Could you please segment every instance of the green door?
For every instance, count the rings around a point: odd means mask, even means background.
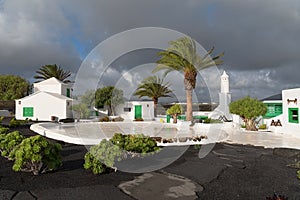
[[[135,108],[135,119],[141,119],[142,117],[142,106],[140,105],[136,105]]]

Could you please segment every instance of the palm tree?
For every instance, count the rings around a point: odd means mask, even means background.
[[[209,67],[222,64],[222,62],[220,59],[224,54],[224,52],[214,57],[209,56],[214,52],[214,48],[210,49],[203,57],[197,54],[196,46],[195,41],[187,37],[183,37],[169,43],[170,47],[165,50],[158,53],[161,58],[157,62],[157,67],[152,71],[155,72],[162,70],[165,70],[165,75],[173,71],[178,71],[184,73],[184,83],[186,94],[186,101],[187,105],[186,118],[189,122],[193,119],[192,112],[192,92],[196,85],[196,79],[198,71]]]
[[[154,103],[154,115],[156,118],[157,114],[157,109],[158,99],[161,97],[172,97],[168,94],[172,93],[172,90],[169,89],[169,84],[163,82],[165,81],[157,76],[151,76],[149,77],[144,79],[140,85],[139,85],[134,94],[134,95],[139,96],[139,98],[146,96],[152,99]]]
[[[39,81],[41,80],[45,80],[54,77],[61,81],[65,83],[69,83],[70,81],[71,80],[66,80],[71,74],[71,72],[69,71],[65,71],[60,67],[55,64],[53,65],[45,65],[41,67],[37,72],[36,70],[37,75],[33,77]]]

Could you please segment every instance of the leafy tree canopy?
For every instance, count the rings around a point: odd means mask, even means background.
[[[176,104],[172,106],[167,110],[167,114],[172,115],[177,115],[182,114],[183,110],[182,106],[178,104]]]
[[[114,108],[118,105],[122,103],[123,103],[123,91],[114,87],[115,86],[105,86],[107,87],[100,88],[96,91],[95,96],[95,104],[96,108],[104,108],[105,105],[106,107],[107,105],[109,114],[113,114],[114,116]]]
[[[267,107],[260,101],[256,99],[251,98],[248,96],[244,98],[231,103],[229,107],[231,113],[239,115],[244,121],[246,125],[246,130],[256,131],[257,129],[255,122],[255,120],[257,117],[265,115],[267,111]]]
[[[267,111],[267,109],[265,105],[260,101],[256,99],[251,98],[248,96],[244,98],[231,103],[230,106],[230,112],[234,114],[236,114],[240,116],[244,119],[254,119],[259,116],[265,115]]]
[[[30,86],[30,83],[26,80],[18,76],[10,75],[0,75],[0,100],[13,100],[21,98],[27,95],[28,95],[29,90]]]
[[[89,90],[85,92],[83,96],[80,97],[81,103],[85,104],[90,108],[92,108],[94,106],[95,102],[95,91],[93,90]]]
[[[87,105],[83,103],[79,103],[81,104],[77,104],[72,106],[72,110],[73,110],[78,113],[79,117],[82,118],[88,118],[90,114],[90,111]]]

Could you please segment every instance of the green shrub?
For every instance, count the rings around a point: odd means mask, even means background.
[[[4,118],[3,116],[0,116],[0,122],[1,124]]]
[[[114,135],[110,140],[113,144],[118,146],[119,148],[123,149],[128,152],[137,153],[141,153],[143,154],[155,152],[159,150],[160,149],[157,145],[156,140],[148,136],[145,136],[141,134],[133,135],[123,135],[119,133],[118,133]]]
[[[265,124],[261,124],[259,127],[259,129],[267,129],[267,125]]]
[[[206,118],[208,119],[204,119],[203,123],[211,123],[211,118]]]
[[[241,128],[246,128],[246,126],[247,125],[243,124],[242,123]]]
[[[116,170],[116,168],[114,164],[116,160],[121,161],[122,151],[117,145],[112,144],[111,142],[104,139],[97,145],[90,148],[89,152],[87,152],[84,158],[85,159],[84,168],[86,169],[90,169],[92,170],[94,174],[99,174],[103,173],[107,171],[107,168],[111,168]]]
[[[0,134],[7,134],[9,132],[9,128],[0,127]]]
[[[105,116],[99,119],[101,120],[98,121],[103,122],[109,122],[110,120],[111,119],[107,116]]]
[[[0,134],[0,150],[1,156],[8,157],[10,153],[16,146],[22,142],[25,137],[18,131],[15,131],[8,134]]]
[[[297,174],[298,179],[300,179],[300,169],[299,171],[298,169]]]
[[[61,145],[57,143],[51,143],[43,137],[39,135],[31,137],[25,139],[18,145],[13,149],[9,156],[10,159],[14,160],[13,171],[20,171],[33,172],[34,175],[38,175],[40,173],[57,169],[62,163],[60,153],[61,149]]]
[[[10,121],[9,126],[12,127],[16,127],[27,124],[29,121],[26,117],[26,120],[17,120],[14,118]]]
[[[205,118],[207,119],[204,119],[203,123],[223,123],[221,120],[217,119]]]
[[[128,155],[132,157],[139,153],[143,155],[147,153],[153,153],[157,152],[160,148],[156,146],[156,141],[148,136],[141,135],[124,135],[117,133],[108,141],[103,139],[98,145],[91,147],[89,152],[85,154],[85,159],[84,168],[92,170],[94,174],[100,174],[106,172],[108,167],[116,170],[116,167],[114,165],[116,160],[120,161],[128,156]]]
[[[119,122],[124,121],[124,118],[120,117],[116,117],[118,118],[113,118],[112,121],[115,122]]]
[[[155,152],[159,150],[160,149],[157,145],[156,141],[150,137],[149,136],[145,136],[141,134],[136,134],[138,135],[125,135],[125,139],[124,150],[129,151],[127,152],[139,153],[143,154]]]

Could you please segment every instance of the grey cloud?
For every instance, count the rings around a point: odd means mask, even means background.
[[[231,75],[233,96],[235,99],[248,94],[258,98],[280,92],[281,89],[299,86],[299,74],[298,70],[300,61],[299,51],[300,41],[300,2],[296,0],[281,1],[277,0],[247,0],[243,1],[237,0],[205,0],[201,1],[193,0],[180,1],[168,0],[164,1],[156,0],[149,1],[131,0],[94,0],[82,1],[78,0],[68,1],[39,1],[8,0],[0,2],[0,73],[12,73],[22,75],[26,78],[31,78],[40,65],[56,63],[71,71],[75,74],[83,60],[82,56],[90,51],[100,42],[114,34],[136,27],[152,26],[165,27],[180,31],[192,37],[206,48],[216,47],[216,54],[225,51],[223,68]],[[112,84],[126,71],[138,65],[157,61],[156,51],[146,50],[142,52],[133,52],[116,60],[111,66],[116,68],[110,75],[104,78],[107,83]],[[199,83],[199,89],[205,87]],[[178,85],[183,83],[178,81]]]

